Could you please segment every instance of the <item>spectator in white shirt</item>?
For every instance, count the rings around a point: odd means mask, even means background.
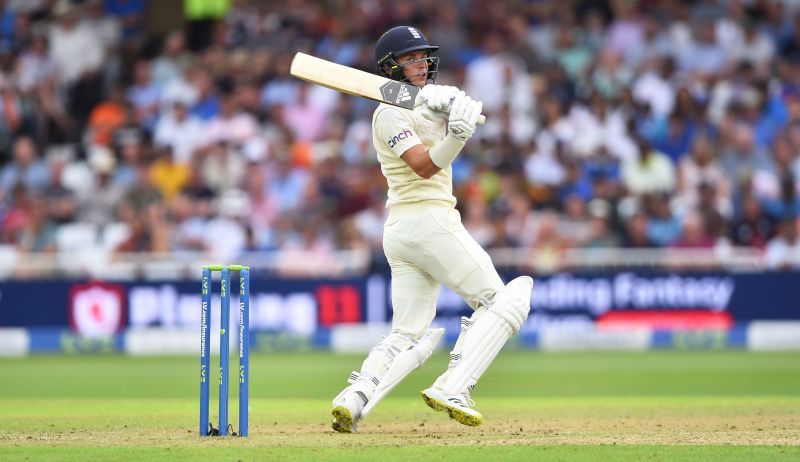
[[[797,239],[799,220],[790,217],[784,219],[779,226],[778,235],[769,241],[766,248],[764,256],[767,267],[771,269],[786,270],[795,270],[800,269],[800,240]]]
[[[165,85],[174,79],[178,79],[182,77],[182,67],[188,60],[188,56],[185,49],[185,37],[182,31],[172,31],[165,39],[162,52],[153,62],[152,67],[152,72],[153,80],[161,85]]]
[[[655,58],[647,63],[651,70],[646,71],[639,77],[635,80],[632,91],[635,101],[648,104],[655,115],[665,118],[670,115],[675,105],[676,92],[670,83],[669,78],[674,72],[675,63],[673,59],[669,57],[663,58]]]
[[[162,115],[155,127],[155,142],[171,146],[177,163],[184,164],[189,163],[196,149],[202,146],[205,135],[203,124],[197,117],[189,114],[189,108],[190,102],[185,99],[175,98],[170,110]]]
[[[484,55],[471,62],[466,69],[464,91],[473,98],[483,102],[483,112],[488,115],[497,113],[506,105],[512,108],[514,112],[525,112],[529,110],[532,102],[530,96],[528,75],[524,73],[524,64],[516,57],[504,52],[505,46],[503,38],[499,34],[493,33],[486,36],[484,43]]]
[[[98,70],[103,63],[104,57],[103,45],[97,38],[91,29],[79,24],[76,8],[70,1],[60,1],[56,5],[53,12],[59,21],[51,28],[49,36],[50,53],[57,66],[62,83],[69,85],[79,80],[87,74]]]
[[[24,92],[28,92],[39,86],[43,82],[50,79],[55,75],[56,69],[56,64],[48,52],[47,34],[34,32],[30,45],[26,51],[19,57],[17,69],[17,84],[19,89]]]
[[[744,32],[741,38],[741,42],[736,44],[737,46],[732,49],[733,60],[739,62],[743,61],[751,64],[762,74],[767,72],[775,54],[775,45],[769,37],[758,29],[755,24],[751,22],[745,23]]]
[[[697,78],[706,79],[723,71],[726,63],[726,55],[725,51],[718,43],[715,28],[713,23],[708,21],[702,21],[696,27],[694,35],[695,41],[682,52],[679,58],[680,68]]]

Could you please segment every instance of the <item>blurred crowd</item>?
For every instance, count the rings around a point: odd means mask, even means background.
[[[61,249],[131,252],[202,251],[215,258],[232,260],[247,251],[282,249],[289,260],[309,250],[323,261],[339,250],[367,250],[380,256],[386,188],[371,141],[371,114],[377,103],[346,96],[290,78],[287,69],[296,50],[374,73],[373,44],[383,31],[397,24],[416,24],[440,50],[440,83],[456,85],[483,102],[487,120],[454,164],[454,189],[466,227],[483,247],[524,249],[543,262],[556,263],[564,249],[576,247],[675,248],[719,248],[746,246],[762,249],[770,267],[800,269],[800,0],[494,1],[381,0],[184,1],[185,21],[166,33],[149,33],[148,21],[164,4],[145,0],[0,0],[0,245],[22,252],[48,252]]]

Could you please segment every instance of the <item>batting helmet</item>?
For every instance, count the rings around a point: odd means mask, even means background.
[[[378,70],[381,74],[393,80],[406,81],[402,65],[397,63],[396,58],[410,52],[422,50],[428,51],[428,73],[427,77],[430,82],[435,81],[438,71],[439,57],[429,57],[434,51],[438,50],[439,46],[432,46],[424,35],[419,29],[409,26],[397,26],[384,33],[377,42],[375,50],[375,58]]]

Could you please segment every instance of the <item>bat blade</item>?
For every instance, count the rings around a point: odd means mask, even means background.
[[[309,55],[298,51],[292,61],[290,71],[291,75],[302,80],[329,88],[333,90],[356,96],[362,97],[411,110],[414,104],[419,88],[413,85],[393,80]],[[482,114],[479,118],[478,123],[485,123],[485,118]]]

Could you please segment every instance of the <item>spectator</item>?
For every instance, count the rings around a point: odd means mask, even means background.
[[[516,112],[526,112],[530,107],[529,93],[525,84],[524,67],[521,61],[513,55],[505,53],[504,38],[498,32],[491,32],[484,37],[482,45],[482,55],[468,64],[466,69],[464,90],[475,99],[481,100],[484,104],[483,109],[485,113],[490,115],[499,113],[503,106],[512,106]]]
[[[94,192],[80,198],[78,205],[78,221],[104,226],[116,221],[118,217],[118,207],[127,193],[125,187],[112,181],[112,175],[116,162],[110,150],[104,147],[97,147],[90,153],[89,162],[94,174]]]
[[[77,211],[77,200],[74,192],[66,187],[64,179],[65,174],[68,164],[65,159],[54,155],[50,160],[49,164],[51,175],[48,183],[42,192],[42,198],[44,201],[47,214],[47,218],[56,224],[62,224],[74,221]]]
[[[205,134],[205,144],[208,145],[216,143],[228,143],[235,146],[241,147],[249,140],[257,135],[257,123],[254,117],[250,114],[244,111],[239,107],[234,95],[230,94],[222,96],[219,114],[209,119],[203,130]],[[314,123],[309,120],[308,123]]]
[[[699,212],[692,212],[683,218],[683,225],[681,234],[678,240],[674,243],[673,247],[678,248],[713,248],[715,243],[714,238],[708,230],[704,217]]]
[[[220,111],[220,101],[214,86],[213,78],[209,71],[203,68],[195,67],[189,74],[191,86],[189,90],[193,93],[192,97],[195,103],[191,110],[192,114],[196,116],[202,120],[207,121],[217,116]]]
[[[153,184],[165,201],[170,202],[176,197],[179,192],[183,190],[188,181],[190,173],[189,167],[184,163],[179,163],[175,161],[173,148],[169,145],[157,145],[158,150],[156,160],[151,164],[148,174],[152,180]]]
[[[775,196],[777,189],[777,179],[774,174],[774,166],[768,152],[756,145],[752,128],[746,124],[735,124],[732,133],[728,134],[723,141],[723,147],[720,160],[725,176],[737,180],[744,177],[751,177],[753,181],[754,191],[757,196]]]
[[[694,136],[692,124],[682,116],[677,114],[672,114],[669,119],[667,127],[664,133],[654,137],[654,146],[661,152],[667,155],[675,165],[679,164],[684,156],[688,153]]]
[[[731,50],[732,54],[731,61],[748,63],[758,70],[758,73],[764,75],[768,70],[769,65],[772,60],[775,53],[775,44],[767,35],[759,29],[753,20],[747,20],[744,24],[743,35],[740,42],[735,45]]]
[[[83,79],[97,71],[103,63],[104,57],[103,45],[97,38],[91,30],[78,22],[78,7],[72,4],[71,0],[58,0],[53,10],[53,14],[57,19],[57,23],[51,28],[49,38],[50,52],[59,74],[62,83],[72,86],[78,83]]]
[[[672,112],[675,102],[676,95],[670,79],[674,73],[675,67],[675,63],[673,59],[669,57],[651,58],[644,67],[644,72],[633,82],[633,94],[636,101],[647,105],[655,116],[662,118],[668,117]]]
[[[465,210],[463,222],[465,227],[479,244],[484,247],[496,239],[494,235],[495,230],[488,218],[488,211],[483,200],[476,198],[464,204]]]
[[[731,179],[724,172],[721,166],[715,157],[714,146],[708,137],[699,137],[694,140],[689,155],[680,160],[678,172],[678,198],[683,208],[696,208],[699,202],[697,192],[700,185],[705,184],[713,185],[716,193],[715,203],[718,211],[726,217],[732,216],[731,191]]]
[[[516,247],[529,247],[535,242],[538,232],[539,220],[536,213],[531,210],[529,198],[524,195],[519,193],[515,193],[508,199],[508,212],[504,219],[505,237],[505,241]]]
[[[154,128],[157,117],[157,113],[160,100],[161,88],[152,78],[150,61],[144,60],[140,60],[136,62],[134,70],[134,84],[128,89],[127,96],[128,101],[132,103],[136,113],[136,119],[139,124],[150,131]]]
[[[773,238],[773,223],[800,211],[800,91],[800,22],[783,2],[656,2],[566,2],[500,3],[488,13],[479,1],[462,8],[413,0],[389,7],[346,1],[341,14],[348,22],[330,22],[324,7],[312,2],[297,10],[278,2],[219,2],[219,9],[204,10],[205,1],[186,2],[188,30],[147,30],[149,13],[160,14],[169,5],[141,0],[18,1],[5,2],[0,29],[0,243],[47,249],[47,230],[73,221],[103,224],[118,221],[134,230],[124,249],[196,250],[229,257],[251,249],[293,249],[296,257],[311,249],[325,256],[339,248],[369,248],[380,256],[383,204],[371,197],[384,187],[371,143],[368,118],[376,103],[302,83],[287,73],[294,51],[308,50],[373,73],[372,34],[390,23],[433,21],[434,44],[443,46],[438,84],[455,84],[483,102],[489,121],[453,165],[454,191],[464,205],[465,222],[487,245],[542,251],[541,264],[549,270],[560,267],[560,251],[565,245],[647,247],[748,245],[762,250]],[[208,240],[206,233],[235,235],[231,245]],[[47,203],[47,220],[34,218],[37,201]],[[315,222],[307,235],[298,232],[301,216]],[[173,162],[159,149],[171,146]]]
[[[589,48],[577,42],[574,31],[567,27],[563,27],[558,31],[556,36],[555,59],[558,65],[564,69],[569,78],[578,81],[582,79],[590,64],[591,60],[591,53]]]
[[[33,91],[40,85],[46,81],[54,78],[56,74],[56,63],[49,54],[49,47],[48,38],[45,32],[40,28],[34,31],[30,45],[21,53],[18,59],[17,78],[17,84],[19,89],[23,92],[28,93]]]
[[[670,192],[674,190],[676,181],[675,170],[671,160],[665,155],[655,150],[644,139],[639,139],[638,146],[638,154],[637,158],[622,162],[621,178],[624,185],[631,194],[643,194],[661,192]]]
[[[165,38],[161,54],[152,62],[152,78],[155,84],[163,88],[171,81],[182,78],[183,69],[189,64],[191,56],[186,50],[185,37],[182,31],[172,31]]]
[[[682,226],[682,222],[671,210],[669,196],[664,194],[659,194],[651,197],[651,214],[648,219],[647,228],[647,235],[649,240],[660,247],[667,247],[677,242],[681,234]]]
[[[14,83],[0,72],[0,152],[9,150],[9,142],[14,138],[22,136],[30,137],[35,135],[36,131],[36,115],[34,107],[30,98],[19,92]]]
[[[20,232],[18,245],[18,249],[23,252],[52,252],[56,250],[56,226],[48,216],[47,204],[41,199],[35,199],[31,201],[26,222],[24,227]]]
[[[686,48],[679,56],[679,65],[682,70],[688,72],[692,78],[704,83],[710,80],[713,75],[719,73],[723,70],[726,63],[726,57],[725,50],[718,44],[715,26],[713,22],[706,20],[701,20],[694,27],[693,39],[691,45]]]
[[[105,10],[109,15],[117,20],[121,26],[122,34],[122,40],[130,44],[140,40],[143,31],[142,27],[143,25],[146,0],[105,0]]]
[[[127,118],[126,113],[124,90],[123,86],[115,85],[110,89],[108,99],[95,106],[89,116],[88,127],[93,144],[105,146],[110,146],[115,132],[125,124]]]
[[[623,242],[623,246],[629,248],[644,248],[655,247],[655,243],[650,240],[648,233],[648,224],[647,215],[641,212],[637,212],[630,217],[626,224],[625,234]]]
[[[308,85],[302,85],[299,89],[298,94],[298,98],[296,102],[285,106],[283,110],[283,118],[282,122],[291,130],[295,138],[301,141],[315,141],[319,139],[325,131],[327,120],[327,114],[322,106],[321,108],[309,95],[310,90]]]
[[[222,140],[210,146],[204,150],[204,155],[201,161],[202,167],[203,182],[218,194],[236,187],[241,184],[247,168],[247,164],[237,144],[228,141]]]
[[[40,159],[35,145],[33,141],[30,137],[24,136],[16,139],[13,144],[13,161],[0,170],[0,198],[5,193],[9,192],[18,184],[22,184],[28,189],[38,192],[44,189],[50,178],[50,172],[46,163]]]
[[[611,211],[610,206],[607,202],[601,199],[594,199],[588,204],[588,208],[590,219],[589,224],[590,226],[588,239],[583,242],[582,246],[588,248],[613,248],[619,246],[620,241],[610,224]]]
[[[180,164],[186,164],[190,163],[197,150],[204,144],[207,134],[201,120],[189,113],[190,100],[186,97],[176,96],[170,99],[171,107],[163,112],[155,127],[154,138],[155,142],[164,145],[169,145],[173,150],[176,162]]]
[[[591,77],[593,87],[604,97],[614,100],[618,98],[621,94],[623,89],[630,86],[633,82],[634,74],[627,66],[623,60],[622,56],[611,50],[605,50],[601,55],[596,66],[593,71]]]
[[[136,181],[129,190],[124,199],[125,205],[132,213],[138,215],[143,213],[152,205],[158,204],[162,198],[160,191],[153,185],[153,179],[150,174],[150,164],[146,161],[141,161],[136,167]],[[141,223],[134,223],[138,226],[146,226]]]
[[[559,221],[557,228],[559,236],[570,246],[579,247],[592,238],[592,226],[590,218],[587,212],[585,199],[576,193],[573,193],[564,199],[564,212]]]
[[[776,236],[768,242],[765,252],[765,261],[768,268],[779,270],[796,270],[800,269],[800,240],[798,240],[798,226],[800,226],[800,221],[792,216],[783,219],[778,226],[778,232]]]
[[[532,262],[539,271],[546,272],[554,272],[561,268],[563,256],[563,251],[568,244],[561,236],[558,231],[558,215],[551,211],[546,211],[540,216],[537,230],[535,238],[530,250],[530,255]]]
[[[614,20],[610,25],[607,32],[606,45],[607,49],[620,55],[625,55],[632,51],[643,41],[644,35],[645,23],[644,18],[638,14],[636,2],[626,1],[611,2],[614,15]]]
[[[8,194],[4,208],[4,213],[0,221],[0,241],[13,244],[18,244],[25,230],[29,225],[32,197],[27,187],[22,183],[17,183]]]

